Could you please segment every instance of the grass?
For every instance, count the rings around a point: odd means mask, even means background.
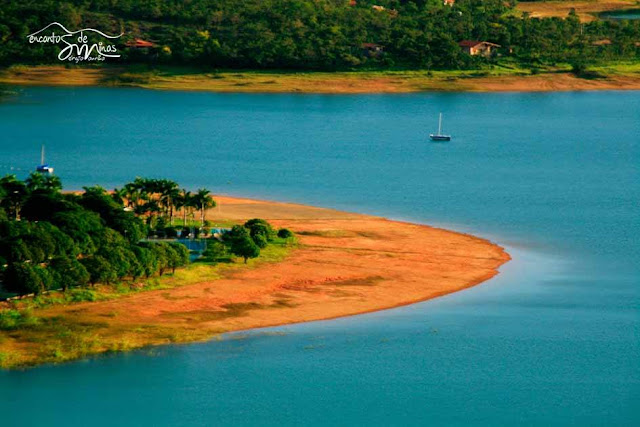
[[[186,221],[186,226],[183,222],[183,217],[179,216],[174,217],[174,221],[173,225],[167,223],[166,226],[171,226],[177,229],[184,227],[188,227],[201,228],[201,221],[198,219],[192,219],[188,218]],[[233,226],[239,224],[235,221],[229,220],[214,220],[216,221],[207,220],[207,224],[205,224],[204,228],[229,228]]]
[[[613,63],[609,64],[599,65],[589,67],[589,69],[605,75],[613,75],[617,74],[626,75],[640,75],[640,62],[624,61],[623,61]]]
[[[88,68],[53,66],[28,67],[16,65],[0,71],[0,84],[69,85],[78,86],[87,85],[126,86],[160,89],[189,90],[227,92],[359,93],[386,92],[445,91],[481,90],[483,79],[508,76],[525,78],[533,74],[566,73],[572,68],[567,64],[548,66],[527,67],[507,57],[494,64],[484,65],[474,70],[368,70],[329,72],[305,72],[285,70],[248,70],[244,71],[230,70],[205,71],[197,68],[166,66],[154,68],[143,66]],[[632,63],[611,63],[601,66],[616,75],[624,75],[637,67],[640,62]],[[182,219],[176,216],[175,226],[182,225]],[[230,220],[227,224],[215,222],[215,226],[226,226],[232,224]],[[190,220],[190,225],[200,225],[196,220]],[[635,70],[630,75],[635,76]]]
[[[38,315],[40,310],[57,305],[70,305],[124,298],[133,293],[174,288],[207,281],[217,280],[234,271],[254,268],[262,264],[282,261],[296,246],[295,240],[277,239],[261,251],[260,258],[252,259],[246,264],[240,259],[217,263],[198,261],[174,273],[141,281],[137,284],[125,282],[109,286],[103,285],[88,289],[73,289],[66,292],[54,292],[33,298],[11,301],[10,307],[0,311],[0,368],[13,368],[68,361],[98,353],[125,351],[142,347],[151,343],[172,342],[183,342],[209,338],[204,332],[196,330],[181,330],[159,325],[144,325],[131,329],[126,326],[113,327],[107,322],[118,317],[117,310],[103,315],[104,322],[83,321],[80,312],[63,317]],[[221,318],[243,316],[250,310],[275,308],[290,306],[284,297],[271,305],[247,304],[230,304],[221,311],[194,314],[194,319],[210,316]]]
[[[9,331],[27,327],[32,327],[38,324],[39,320],[38,318],[33,316],[32,310],[28,309],[20,310],[14,309],[0,310],[0,330]]]

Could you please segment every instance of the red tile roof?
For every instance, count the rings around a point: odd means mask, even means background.
[[[134,40],[126,42],[126,46],[131,47],[142,48],[151,47],[155,47],[154,43],[140,39],[134,39]]]
[[[592,45],[599,46],[610,45],[612,44],[611,40],[607,39],[602,39],[600,40],[594,41],[593,40]]]
[[[463,40],[458,43],[459,46],[463,47],[467,47],[471,48],[477,46],[481,44],[485,44],[496,47],[497,47],[501,46],[490,42],[483,41],[469,40]]]

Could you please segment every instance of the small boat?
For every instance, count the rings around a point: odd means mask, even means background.
[[[433,141],[449,141],[451,140],[451,136],[442,134],[442,113],[440,113],[439,118],[439,122],[438,133],[436,134],[430,134],[430,139]]]
[[[54,172],[54,168],[45,163],[45,149],[44,144],[41,149],[41,161],[39,166],[37,166],[36,171],[40,173],[51,174]]]

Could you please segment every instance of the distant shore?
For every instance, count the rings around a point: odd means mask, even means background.
[[[365,71],[343,72],[297,72],[241,71],[202,72],[197,70],[173,68],[169,67],[151,70],[135,70],[115,67],[93,68],[66,68],[62,66],[14,66],[0,71],[0,85],[140,87],[152,89],[252,93],[315,93],[338,94],[397,93],[439,91],[496,92],[532,92],[598,90],[640,90],[640,64],[619,64],[609,67],[596,67],[588,78],[578,77],[562,68],[533,74],[528,70],[501,69],[485,71]]]
[[[209,211],[206,217],[215,222],[239,222],[258,216],[279,227],[287,227],[295,232],[300,243],[281,260],[220,269],[211,277],[191,277],[204,268],[188,270],[189,283],[181,284],[170,278],[161,289],[133,293],[116,299],[51,306],[34,310],[33,314],[45,322],[51,319],[52,335],[35,337],[10,331],[0,336],[0,353],[4,358],[3,366],[9,368],[64,361],[99,353],[129,350],[146,346],[206,340],[228,332],[348,316],[396,307],[434,298],[482,283],[497,274],[499,267],[510,259],[503,248],[486,240],[469,235],[435,228],[374,217],[300,205],[217,196],[218,207]],[[75,332],[68,339],[54,329],[53,324]]]

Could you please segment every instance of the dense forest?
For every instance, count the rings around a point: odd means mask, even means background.
[[[119,47],[122,57],[109,63],[134,63],[188,65],[206,68],[303,69],[332,70],[366,68],[386,69],[393,68],[449,69],[473,68],[506,57],[526,66],[579,62],[590,63],[623,59],[638,59],[640,51],[640,20],[609,21],[602,20],[581,24],[574,13],[563,19],[555,18],[537,19],[512,13],[516,0],[456,0],[452,6],[439,0],[105,0],[23,0],[3,2],[0,11],[0,64],[59,63],[56,56],[60,46],[27,43],[26,36],[57,20],[72,30],[90,26],[115,35],[124,32]],[[457,42],[470,39],[493,42],[501,46],[497,56],[492,58],[472,57],[463,53]],[[142,48],[125,46],[136,37],[151,42],[153,46]],[[372,55],[362,47],[368,44],[381,46],[384,54]]]
[[[188,264],[191,256],[185,245],[171,240],[176,237],[209,237],[210,242],[203,255],[206,260],[215,261],[233,255],[243,258],[245,262],[260,255],[260,250],[276,239],[289,239],[294,235],[284,228],[277,232],[264,220],[254,219],[213,236],[203,213],[216,205],[208,190],[200,189],[195,194],[181,188],[171,180],[138,178],[119,189],[109,192],[98,186],[84,188],[83,193],[63,193],[60,179],[53,175],[33,173],[24,182],[11,175],[0,178],[0,282],[3,291],[20,295],[38,294],[47,290],[93,285],[97,283],[107,284],[159,275]]]

